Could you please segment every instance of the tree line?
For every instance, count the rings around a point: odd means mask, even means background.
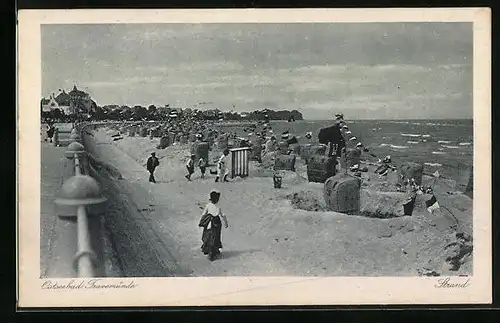
[[[74,115],[65,115],[63,111],[57,108],[48,111],[42,111],[42,118],[59,121],[73,121],[76,119],[127,121],[126,120],[134,121],[149,120],[159,121],[169,119],[174,112],[178,118],[184,118],[186,117],[203,120],[220,120],[220,119],[232,121],[255,120],[290,120],[291,118],[295,120],[303,120],[302,114],[297,110],[284,110],[276,111],[268,109],[242,113],[232,111],[208,110],[198,110],[184,109],[180,110],[165,108],[157,108],[154,104],[147,107],[138,105],[131,107],[127,106],[109,105],[104,106],[97,106],[90,112],[76,116]]]

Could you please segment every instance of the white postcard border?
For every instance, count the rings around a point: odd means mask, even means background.
[[[427,8],[423,9],[276,9],[163,10],[20,10],[18,18],[18,78],[18,156],[19,204],[18,209],[19,307],[189,306],[207,305],[326,305],[413,304],[469,304],[492,303],[491,215],[491,14],[489,8]],[[41,288],[45,280],[40,280],[40,179],[40,126],[39,102],[41,90],[41,38],[40,25],[45,24],[121,23],[224,23],[265,22],[269,23],[302,22],[397,22],[448,21],[473,22],[474,30],[473,100],[474,104],[474,252],[473,274],[464,288],[437,288],[438,280],[446,277],[210,277],[184,278],[105,278],[102,283],[121,282],[136,286],[131,288],[109,289],[82,288],[55,290]],[[75,279],[69,285],[88,284],[89,279]],[[57,279],[58,284],[69,284],[72,279]]]

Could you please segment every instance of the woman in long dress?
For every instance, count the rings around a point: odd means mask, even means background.
[[[221,209],[218,205],[220,197],[220,192],[213,190],[210,194],[209,202],[203,211],[201,219],[199,223],[199,227],[203,227],[202,240],[202,244],[201,249],[203,253],[209,257],[210,261],[213,261],[220,252],[219,248],[222,248],[221,235],[222,224],[221,217],[223,221],[226,229],[228,226],[227,219],[222,213]]]

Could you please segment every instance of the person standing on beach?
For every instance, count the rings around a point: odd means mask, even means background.
[[[49,124],[47,132],[47,136],[50,142],[52,143],[55,130],[55,128],[53,124]]]
[[[187,180],[191,181],[191,176],[194,172],[194,164],[195,156],[193,153],[188,160],[186,164],[186,166],[188,173],[185,177]]]
[[[205,160],[201,157],[198,162],[198,166],[200,169],[201,174],[201,178],[204,178],[205,176],[206,168],[206,164]]]
[[[229,150],[225,149],[222,156],[220,158],[217,165],[217,175],[215,179],[215,182],[219,182],[220,178],[223,182],[227,182],[227,178],[228,174],[227,167],[226,162],[227,164],[227,157],[229,154]]]
[[[264,154],[266,154],[270,152],[274,152],[276,149],[276,138],[273,134],[265,144],[265,149]]]
[[[48,136],[48,132],[50,129],[50,123],[47,123],[47,124],[43,126],[42,131],[43,131],[44,141],[47,141],[49,137]]]
[[[156,183],[154,176],[154,174],[155,168],[159,166],[159,161],[157,157],[155,156],[155,152],[152,152],[150,157],[148,158],[147,163],[147,169],[150,173],[149,180],[149,182]]]
[[[222,224],[221,217],[223,221],[225,228],[228,228],[227,218],[222,213],[221,209],[218,205],[221,193],[213,189],[209,196],[209,202],[204,209],[198,226],[203,227],[201,251],[208,256],[210,261],[213,261],[220,252],[219,248],[222,248],[221,238]]]

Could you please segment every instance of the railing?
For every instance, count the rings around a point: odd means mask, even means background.
[[[85,125],[82,125],[78,131],[76,127],[71,131],[70,139],[74,141],[68,145],[68,149],[66,152],[66,157],[74,161],[74,176],[70,177],[62,186],[60,197],[56,199],[55,203],[62,206],[76,207],[76,215],[69,216],[69,220],[76,220],[76,253],[73,259],[73,273],[66,273],[71,276],[88,277],[105,276],[105,274],[99,274],[97,268],[102,268],[102,264],[99,263],[99,259],[94,250],[93,245],[97,246],[101,245],[99,240],[102,239],[101,230],[90,230],[100,228],[100,220],[98,216],[89,216],[87,208],[89,206],[99,204],[107,200],[101,194],[99,184],[91,177],[87,175],[88,169],[83,174],[82,169],[87,164],[82,162],[82,158],[86,158],[86,153],[83,146],[79,141],[82,141],[81,133],[85,133]]]

